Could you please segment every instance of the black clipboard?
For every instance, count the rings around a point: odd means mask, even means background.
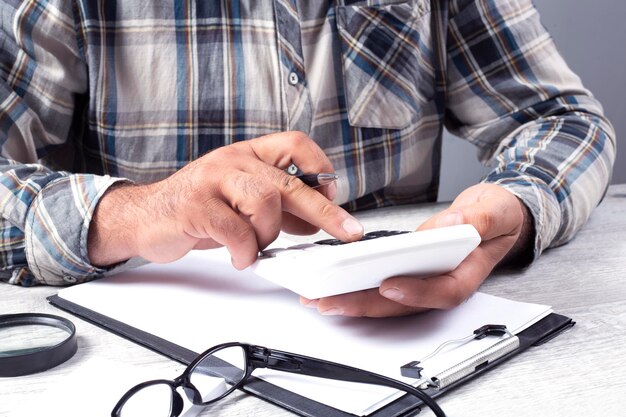
[[[199,354],[171,342],[66,300],[56,295],[47,298],[52,305],[66,311],[109,331],[141,345],[183,364],[188,364]],[[519,339],[519,347],[513,351],[491,362],[443,389],[429,388],[426,393],[435,398],[448,392],[472,379],[480,376],[514,356],[533,346],[538,346],[552,339],[571,327],[576,323],[570,318],[556,313],[551,313],[530,327],[516,334]],[[307,398],[253,377],[242,389],[249,393],[302,416],[309,417],[355,417],[353,415]],[[399,417],[419,414],[423,403],[413,396],[405,395],[395,401],[370,414],[371,417]]]

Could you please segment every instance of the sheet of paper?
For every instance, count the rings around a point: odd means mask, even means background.
[[[223,249],[206,251],[194,251],[179,261],[164,265],[149,265],[105,279],[63,289],[58,296],[197,352],[223,342],[240,341],[325,359],[365,369],[410,383],[416,381],[400,377],[400,365],[426,356],[444,341],[463,338],[482,325],[490,323],[505,324],[512,332],[519,332],[551,312],[548,306],[516,302],[479,293],[457,308],[449,311],[434,311],[411,317],[375,319],[322,316],[317,311],[301,306],[297,295],[245,271],[237,271],[230,266],[228,253]],[[395,390],[384,388],[316,379],[274,371],[258,370],[254,374],[274,384],[344,411],[358,415],[364,415],[389,402]],[[463,346],[469,356],[485,348],[479,344],[469,343]]]
[[[30,401],[22,405],[13,417],[53,416],[74,417],[97,416],[109,416],[113,408],[124,394],[132,387],[145,381],[156,379],[173,379],[184,370],[183,364],[177,364],[167,371],[137,366],[133,367],[127,364],[98,357],[94,357],[80,364],[78,368],[64,377],[62,384],[51,385],[42,395],[38,396],[35,401]],[[205,408],[201,406],[195,406],[185,398],[185,394],[180,394],[185,401],[183,410],[180,417],[195,417]],[[150,410],[150,404],[160,404],[159,400],[145,403],[146,408],[142,410],[142,415],[150,416],[163,415],[163,410]]]

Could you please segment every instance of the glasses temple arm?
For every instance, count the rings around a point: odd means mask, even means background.
[[[432,409],[437,417],[445,417],[445,413],[430,396],[410,385],[385,376],[354,367],[311,357],[266,348],[256,347],[251,353],[254,367],[265,368],[309,376],[359,383],[364,383],[384,386],[400,390],[416,396]]]

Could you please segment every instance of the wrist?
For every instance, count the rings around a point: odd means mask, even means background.
[[[140,220],[146,217],[147,213],[139,213],[140,206],[134,203],[142,192],[143,187],[128,183],[118,183],[109,188],[100,199],[95,210],[89,226],[87,249],[90,263],[98,267],[107,267],[127,260],[138,255],[137,246],[137,237]]]
[[[534,245],[536,234],[533,217],[529,209],[521,199],[517,198],[522,214],[522,223],[518,237],[514,245],[500,263],[499,266],[503,266],[521,268],[529,265],[534,259]]]

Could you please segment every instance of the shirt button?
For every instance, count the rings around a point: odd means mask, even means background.
[[[77,278],[73,276],[69,275],[64,275],[63,278],[64,281],[68,283],[72,283],[72,284],[77,282]]]
[[[295,72],[291,72],[289,75],[288,80],[291,85],[295,85],[299,82],[299,78],[298,76]]]

